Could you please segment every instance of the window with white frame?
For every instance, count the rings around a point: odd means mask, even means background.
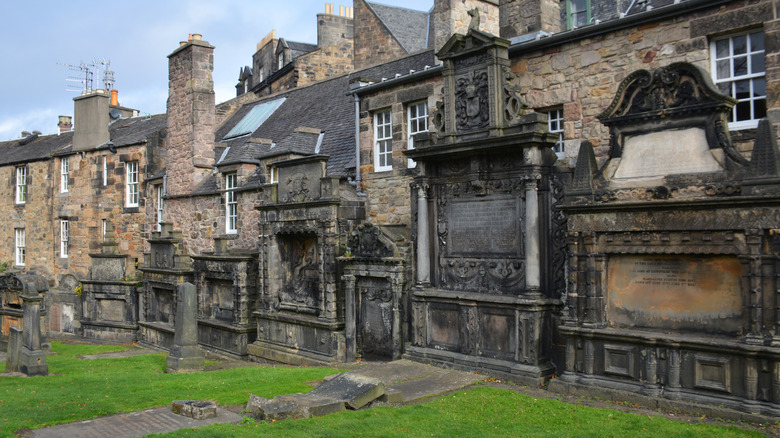
[[[284,64],[284,54],[283,52],[278,54],[278,68],[279,70],[283,68]]]
[[[274,184],[279,182],[278,181],[278,168],[274,166],[270,166],[270,183]]]
[[[15,200],[17,204],[22,204],[26,203],[27,195],[27,168],[23,166],[16,168],[16,198]]]
[[[15,264],[18,266],[24,266],[25,264],[26,249],[25,248],[25,228],[15,228]]]
[[[61,158],[61,185],[60,189],[61,193],[68,192],[69,172],[69,162],[67,157]]]
[[[564,149],[563,136],[564,130],[563,109],[554,109],[547,112],[548,118],[548,131],[553,134],[557,134],[557,140],[553,149],[560,159],[564,154]]]
[[[103,156],[102,157],[102,171],[103,169],[102,176],[102,184],[103,186],[107,186],[108,181],[107,176],[108,171],[107,164],[107,156],[105,155]]]
[[[409,105],[407,110],[408,116],[408,149],[414,149],[414,135],[420,133],[428,131],[428,111],[427,102],[417,102]],[[412,168],[416,166],[416,162],[412,159],[408,159],[407,167]]]
[[[577,28],[589,24],[591,12],[590,4],[590,0],[566,0],[566,6],[567,28],[570,29]]]
[[[69,231],[69,221],[66,219],[60,219],[60,258],[68,258]]]
[[[163,198],[165,194],[165,189],[163,184],[159,184],[156,188],[157,196],[157,231],[161,231],[162,228],[161,225],[163,218],[163,205],[164,201]]]
[[[226,190],[225,194],[226,216],[226,233],[231,234],[237,233],[237,199],[235,190],[237,187],[237,175],[234,173],[225,174],[225,186]]]
[[[729,116],[729,129],[740,129],[753,128],[757,126],[758,120],[766,116],[766,83],[764,36],[763,31],[754,31],[730,36],[712,41],[711,46],[712,73],[715,83],[722,93],[739,100]]]
[[[107,230],[107,222],[106,218],[101,220],[102,224],[102,237],[104,241],[105,239],[105,238]]]
[[[138,180],[139,167],[137,161],[126,162],[126,207],[138,207],[139,203],[139,185],[138,187],[139,179]]]
[[[379,172],[392,170],[392,123],[391,110],[374,113],[374,136],[375,140],[374,157],[374,171]]]

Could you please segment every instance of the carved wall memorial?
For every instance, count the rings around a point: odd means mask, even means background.
[[[762,120],[751,160],[744,159],[731,143],[725,118],[736,101],[718,94],[705,73],[691,64],[679,63],[652,71],[638,71],[626,77],[611,105],[599,117],[610,129],[612,141],[607,161],[597,169],[591,144],[582,144],[572,185],[560,209],[569,215],[569,288],[563,325],[559,329],[566,339],[566,370],[550,384],[553,390],[565,392],[616,390],[726,406],[739,410],[776,416],[780,411],[780,352],[777,281],[779,244],[775,232],[780,216],[780,178],[774,165],[780,156],[770,124]]]
[[[168,350],[174,345],[176,305],[178,300],[177,291],[178,286],[185,282],[193,282],[192,261],[183,247],[183,240],[180,232],[174,232],[170,223],[162,223],[160,231],[151,232],[152,236],[148,241],[150,246],[150,252],[144,254],[143,279],[143,288],[139,298],[139,304],[138,339],[141,344],[148,345]]]
[[[541,114],[524,115],[507,58],[508,41],[471,29],[469,35],[454,35],[437,55],[444,63],[444,96],[434,115],[435,134],[415,138],[415,150],[405,152],[420,164],[421,172],[414,184],[417,209],[417,285],[411,293],[411,345],[406,348],[406,358],[477,370],[532,384],[542,383],[553,373],[552,354],[552,317],[561,304],[558,298],[562,288],[551,275],[563,268],[563,257],[553,258],[556,250],[552,236],[566,221],[553,219],[549,213],[559,190],[550,169],[556,158],[551,149],[554,139],[546,133],[546,121]]]
[[[259,304],[253,315],[257,322],[257,340],[248,346],[249,356],[290,363],[317,363],[345,360],[343,297],[338,288],[336,258],[345,242],[344,238],[351,216],[343,214],[341,207],[344,202],[339,195],[338,179],[324,175],[328,156],[314,155],[275,163],[279,171],[279,183],[270,185],[264,192],[266,197],[260,207],[259,274]]]
[[[246,358],[248,354],[248,345],[256,340],[257,324],[252,314],[258,307],[258,260],[256,251],[232,252],[226,251],[226,239],[216,239],[214,252],[193,256],[193,267],[195,283],[198,293],[197,307],[198,331],[198,340],[201,346],[240,358]]]

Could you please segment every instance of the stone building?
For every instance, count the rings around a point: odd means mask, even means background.
[[[143,247],[143,286],[138,296],[138,339],[149,345],[170,349],[176,322],[177,285],[187,280],[197,286],[199,344],[228,355],[303,364],[402,357],[492,374],[535,385],[553,379],[556,390],[636,394],[725,405],[743,411],[777,415],[780,405],[776,229],[778,220],[776,126],[778,118],[777,8],[774,1],[696,0],[513,0],[436,0],[431,11],[421,12],[356,0],[351,12],[319,14],[317,45],[298,44],[270,34],[258,46],[251,67],[242,68],[236,98],[216,106],[211,81],[214,48],[197,34],[170,53],[168,116],[122,119],[109,126],[109,135],[80,143],[67,133],[41,144],[28,138],[30,155],[4,164],[13,179],[21,162],[30,163],[23,189],[45,214],[25,215],[27,204],[3,226],[8,240],[17,226],[49,217],[40,232],[39,269],[68,289],[87,277],[100,241],[67,261],[57,260],[56,224],[66,219],[86,235],[102,216],[74,211],[101,187],[100,157],[115,148],[120,163],[139,163],[138,211],[113,198],[105,211],[113,214],[118,251],[103,251],[113,265],[124,263],[129,276]],[[86,308],[116,316],[123,308],[105,303],[112,288],[93,287]],[[114,169],[113,196],[122,196],[130,164]],[[56,192],[63,175],[74,178],[66,194]],[[10,202],[20,184],[12,179],[6,197]],[[119,327],[103,323],[103,333],[119,333]],[[97,326],[101,319],[91,314],[80,318]],[[123,127],[135,134],[120,142]]]

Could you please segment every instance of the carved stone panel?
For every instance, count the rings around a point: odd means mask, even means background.
[[[467,256],[481,254],[520,256],[520,248],[522,248],[522,235],[520,227],[520,198],[505,197],[507,198],[465,199],[454,200],[449,203],[448,219],[449,227],[449,238],[448,255]]]
[[[234,317],[235,299],[234,286],[232,281],[218,280],[211,280],[208,285],[210,289],[209,298],[209,303],[205,304],[211,308],[206,309],[214,319],[220,320],[228,322],[233,322]]]
[[[385,278],[364,278],[359,279],[356,286],[360,299],[360,305],[357,328],[358,338],[358,343],[364,355],[375,355],[385,357],[392,357],[393,349],[392,341],[393,311],[393,292],[390,284]]]
[[[98,299],[98,321],[125,322],[125,300],[105,299]]]
[[[458,352],[461,342],[460,336],[461,332],[460,327],[460,312],[457,305],[444,303],[431,303],[428,307],[428,342],[431,347]]]
[[[641,327],[663,329],[682,329],[715,333],[737,333],[742,327],[743,298],[741,288],[741,265],[738,259],[732,256],[644,255],[621,255],[610,257],[608,263],[608,291],[607,314],[610,325],[621,327]]]
[[[490,119],[489,106],[489,93],[488,74],[487,69],[477,69],[461,74],[455,76],[455,110],[457,119],[457,129],[458,133],[465,133],[488,127]]]
[[[517,333],[515,313],[512,309],[493,309],[487,308],[480,311],[479,329],[480,335],[480,348],[479,355],[499,359],[513,359],[515,355],[517,344]]]
[[[280,249],[284,273],[283,284],[280,294],[280,308],[286,310],[293,310],[308,313],[317,313],[320,305],[320,283],[318,246],[316,237],[307,235],[286,235],[280,239]]]
[[[156,322],[173,325],[176,308],[176,304],[174,298],[174,291],[161,288],[153,288],[153,292],[151,297],[149,320],[151,322]]]
[[[174,269],[174,246],[168,243],[151,243],[151,256],[153,267],[160,269]]]

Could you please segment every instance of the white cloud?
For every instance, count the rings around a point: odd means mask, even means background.
[[[27,112],[11,117],[0,120],[0,141],[16,139],[20,138],[22,130],[31,131],[36,130],[40,131],[44,134],[51,134],[57,132],[58,113],[56,109],[47,108]]]

